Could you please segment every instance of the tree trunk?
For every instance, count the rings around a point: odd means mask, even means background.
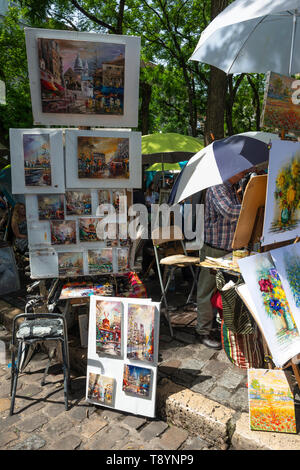
[[[206,146],[214,140],[224,138],[225,101],[227,88],[227,76],[223,71],[211,65],[210,70],[210,75],[208,89],[208,97],[206,117],[204,136]],[[228,6],[229,0],[213,0],[211,3],[211,21]]]
[[[141,119],[141,129],[142,135],[146,135],[149,134],[149,110],[152,92],[152,86],[149,84],[143,81],[141,81],[140,92],[141,90],[141,109],[140,113]]]

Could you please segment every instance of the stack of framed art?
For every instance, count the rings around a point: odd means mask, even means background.
[[[86,387],[86,399],[91,403],[149,417],[155,417],[155,408],[157,373],[160,304],[153,302],[149,299],[130,299],[93,296],[90,302],[88,352],[87,382]]]
[[[132,204],[132,188],[141,188],[141,134],[130,130],[138,124],[138,98],[140,38],[65,31],[25,28],[26,43],[34,123],[38,125],[88,126],[87,130],[58,128],[10,129],[10,138],[12,173],[12,190],[14,194],[25,194],[31,274],[31,278],[73,277],[100,274],[118,274],[130,271],[129,254],[131,245],[127,232],[127,207]],[[98,129],[107,125],[110,129]],[[92,131],[91,126],[99,127]]]

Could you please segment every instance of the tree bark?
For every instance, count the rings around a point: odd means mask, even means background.
[[[206,146],[214,140],[224,138],[225,101],[226,100],[227,82],[227,76],[223,71],[211,65],[210,69],[210,73],[208,89],[208,98],[204,135],[204,139]],[[230,0],[211,0],[211,21],[228,6]]]
[[[152,92],[152,86],[144,81],[141,81],[141,87],[140,85],[141,95],[141,129],[142,135],[146,135],[149,134],[149,110]]]

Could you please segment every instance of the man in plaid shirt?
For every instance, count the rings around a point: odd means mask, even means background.
[[[206,190],[204,224],[204,244],[201,253],[201,262],[207,256],[215,258],[223,256],[232,251],[231,247],[241,207],[241,203],[233,187],[233,185],[241,179],[245,172],[235,175],[235,176],[223,184],[211,187]],[[210,299],[216,287],[215,275],[207,268],[202,268],[198,279],[197,296],[197,322],[196,331],[199,341],[208,347],[216,349],[221,349],[221,342],[214,339],[210,336],[213,325],[214,315]]]

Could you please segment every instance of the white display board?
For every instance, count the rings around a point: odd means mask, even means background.
[[[90,296],[90,303],[88,353],[87,371],[86,400],[91,403],[139,415],[150,417],[155,417],[156,390],[159,337],[159,327],[160,303],[153,302],[149,299],[143,299],[94,296]],[[129,329],[128,324],[128,312],[131,305],[146,306],[154,308],[154,317],[152,338],[153,340],[153,358],[152,363],[146,360],[130,359],[127,357],[128,353],[127,345]],[[106,303],[122,303],[122,316],[120,324],[121,336],[121,347],[120,354],[115,356],[107,354],[97,351],[96,340],[96,305],[100,300]],[[129,393],[123,390],[124,366],[146,369],[150,371],[150,387],[145,396],[137,394]],[[91,397],[91,389],[89,389],[89,380],[92,374],[101,380],[102,377],[111,379],[113,384],[112,389],[112,397],[109,405],[105,401],[104,396],[95,397]]]
[[[97,188],[101,189],[118,188],[137,188],[141,187],[142,179],[141,150],[141,132],[122,131],[94,130],[87,131],[81,130],[66,130],[66,186],[69,188]],[[126,153],[128,153],[129,165],[129,172],[124,173],[124,177],[113,176],[112,171],[108,170],[108,162],[110,155],[118,153],[118,148],[124,144],[126,144]],[[99,177],[99,172],[93,177],[92,172],[84,172],[80,173],[80,164],[79,160],[81,154],[85,154],[85,158],[90,166],[97,161],[102,164],[101,159],[106,161],[105,165],[107,169],[102,172],[104,175]],[[89,177],[83,176],[89,173]],[[122,147],[120,151],[122,154]]]
[[[65,188],[64,167],[63,133],[58,129],[10,129],[10,145],[11,167],[12,189],[12,194],[42,194],[63,193]]]
[[[46,29],[25,28],[26,44],[34,124],[41,125],[92,126],[115,127],[137,127],[138,123],[139,80],[140,60],[140,37]]]

